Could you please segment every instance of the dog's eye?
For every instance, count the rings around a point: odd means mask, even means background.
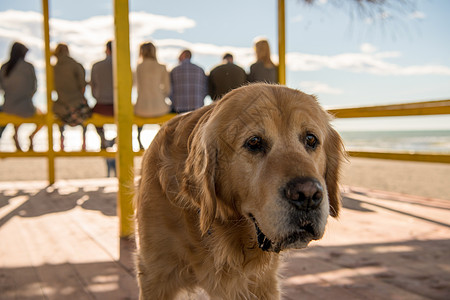
[[[266,147],[266,144],[262,138],[258,136],[252,136],[245,142],[244,147],[248,149],[249,151],[254,152],[264,152]]]
[[[312,134],[307,134],[305,137],[305,146],[310,149],[312,150],[316,149],[319,143],[319,142],[316,136]]]

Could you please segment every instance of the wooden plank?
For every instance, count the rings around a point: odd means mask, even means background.
[[[355,299],[361,299],[359,295],[353,291],[348,289],[344,286],[340,286],[335,283],[328,280],[317,275],[318,274],[333,270],[339,269],[338,266],[319,262],[315,259],[307,258],[300,260],[298,256],[296,255],[291,257],[282,265],[283,273],[282,289],[286,296],[282,299],[334,299],[338,294],[340,298],[352,300]]]
[[[386,282],[377,276],[379,274],[384,274],[389,267],[376,261],[366,261],[358,262],[353,265],[346,265],[337,260],[330,259],[328,251],[324,252],[318,247],[314,247],[306,250],[297,251],[287,262],[288,268],[283,275],[286,276],[284,281],[290,294],[293,299],[297,299],[305,292],[312,295],[311,297],[305,297],[305,299],[332,299],[339,295],[339,299],[413,299],[421,300],[427,298],[411,292],[390,282]],[[296,293],[298,298],[293,295],[290,293]]]
[[[3,267],[5,282],[1,284],[12,290],[10,299],[20,298],[27,299],[41,292],[44,299],[137,299],[137,285],[129,262],[126,269],[124,264],[111,256],[119,257],[120,253],[119,242],[117,238],[117,217],[110,214],[105,215],[97,210],[82,208],[79,199],[86,195],[92,195],[94,202],[101,191],[96,190],[90,193],[76,186],[60,184],[59,188],[52,191],[41,190],[26,203],[12,212],[17,215],[11,218],[0,228],[0,233],[9,237],[17,236],[18,231],[22,234],[17,242],[21,247],[23,253],[14,249],[16,245],[2,243],[2,257],[8,257],[8,261],[14,261],[7,268]],[[80,228],[80,222],[94,222],[94,224],[86,224],[86,228],[94,228],[96,223],[105,224],[100,228],[107,231],[103,235],[104,240],[100,242],[85,230]],[[114,191],[106,195],[110,203],[115,201],[115,195]],[[122,246],[124,252],[131,258],[132,250]],[[17,224],[9,229],[8,225],[13,225],[12,220],[17,220]],[[22,275],[26,274],[37,274],[32,278]],[[79,220],[77,219],[84,213],[86,217]],[[23,258],[25,254],[30,257],[29,261]],[[18,278],[21,282],[13,284]]]
[[[42,292],[39,277],[34,267],[33,268],[31,259],[27,250],[24,246],[23,237],[20,230],[20,222],[18,216],[9,220],[9,222],[3,225],[0,229],[0,291],[1,299],[9,300],[10,299],[20,299],[25,297],[28,299],[44,299],[44,295]]]
[[[72,263],[71,253],[68,249],[83,249],[84,244],[71,235],[73,232],[69,229],[65,218],[59,218],[58,213],[53,213],[42,216],[34,217],[29,217],[21,222],[23,238],[29,253],[32,259],[32,266],[38,274],[41,286],[46,299],[94,299],[93,295],[87,290],[76,269]],[[47,206],[38,199],[32,199],[31,201],[36,203],[29,207],[30,211],[41,212],[46,212],[50,210]]]
[[[450,210],[450,200],[426,197],[417,195],[410,195],[402,193],[378,190],[352,186],[347,186],[343,185],[342,188],[343,192],[346,196],[350,196],[352,194],[357,194],[369,197],[369,199],[378,200],[384,200],[392,202],[396,202],[409,203],[415,205],[437,208],[437,209]]]
[[[122,257],[127,255],[131,257],[132,251],[122,253],[117,235],[118,222],[117,221],[117,216],[113,215],[115,206],[116,188],[110,193],[104,193],[104,188],[100,188],[101,191],[95,191],[89,192],[84,189],[79,189],[73,196],[77,203],[76,207],[63,215],[59,215],[60,222],[65,222],[70,231],[69,235],[73,241],[64,242],[65,247],[64,252],[69,253],[70,261],[79,275],[83,280],[85,288],[97,298],[110,299],[124,299],[134,295],[137,299],[137,288],[132,266],[124,267],[122,261]],[[95,207],[89,206],[88,202],[101,202],[99,203],[94,203]],[[85,196],[89,196],[83,201],[79,201]],[[104,208],[101,206],[106,207],[106,215]],[[76,248],[71,247],[76,244]],[[99,211],[97,208],[103,208]]]

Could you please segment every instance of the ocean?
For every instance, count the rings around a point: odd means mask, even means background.
[[[446,153],[450,153],[450,130],[420,130],[416,131],[412,130],[404,131],[341,131],[340,133],[342,138],[343,138],[346,150],[357,151],[396,151]]]
[[[338,131],[343,139],[346,150],[351,151],[396,151],[446,153],[450,153],[450,130],[407,130],[403,131]],[[66,127],[65,135],[66,137],[66,151],[77,151],[81,149],[81,127]],[[6,129],[0,141],[0,151],[14,151],[14,146],[12,138],[12,128],[10,124]],[[93,126],[89,124],[87,135],[87,151],[99,151],[99,139]],[[155,135],[159,127],[156,125],[145,125],[142,134],[142,139],[144,146],[148,146]],[[35,136],[35,147],[36,151],[46,151],[48,147],[46,138],[47,132],[45,127]],[[27,137],[32,130],[34,125],[27,124],[22,126],[19,132],[19,138],[26,151],[29,143]],[[105,131],[107,138],[113,138],[115,135],[115,125],[105,125]],[[59,151],[59,130],[55,125],[54,130],[54,150]],[[137,134],[137,130],[135,126],[133,132],[133,147],[136,152],[139,148],[136,138]]]

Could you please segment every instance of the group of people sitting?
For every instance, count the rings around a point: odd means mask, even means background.
[[[223,63],[212,69],[207,77],[202,68],[191,62],[192,52],[185,48],[178,57],[179,64],[169,72],[164,64],[158,63],[155,44],[149,42],[143,43],[139,50],[139,60],[134,75],[134,83],[137,89],[137,98],[134,108],[134,115],[145,118],[161,116],[170,112],[183,113],[203,107],[207,94],[214,101],[218,101],[226,92],[250,82],[262,81],[272,83],[278,83],[278,73],[276,65],[271,61],[269,44],[267,40],[261,40],[255,43],[255,49],[257,61],[251,65],[249,74],[233,62],[233,55],[227,52],[223,57]],[[54,86],[57,96],[52,108],[53,112],[61,121],[60,130],[61,134],[60,147],[64,151],[64,126],[83,126],[83,134],[82,150],[86,150],[86,127],[82,124],[93,112],[108,116],[114,116],[114,101],[112,49],[112,42],[108,41],[105,48],[106,58],[92,65],[90,82],[86,82],[86,72],[82,65],[70,56],[67,44],[58,44],[53,53],[56,58],[54,66]],[[32,98],[37,88],[37,81],[33,65],[24,59],[29,49],[19,42],[15,42],[11,49],[10,59],[0,68],[0,88],[4,93],[4,104],[0,108],[3,112],[26,118],[41,113],[33,104]],[[115,141],[106,139],[103,127],[96,127],[102,149],[112,146]],[[97,103],[91,109],[85,97],[85,87],[90,84],[92,95]],[[23,151],[18,138],[19,125],[15,125],[13,137],[17,151]],[[43,125],[38,125],[29,137],[30,145],[28,150],[33,150],[33,138]],[[141,139],[142,127],[138,127],[138,139],[140,148],[144,149]],[[0,126],[0,138],[4,128]]]

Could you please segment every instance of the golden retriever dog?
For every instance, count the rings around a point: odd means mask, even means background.
[[[339,216],[340,196],[338,182],[340,162],[345,152],[339,134],[329,125],[330,117],[313,96],[283,86],[264,84],[253,84],[231,91],[216,103],[174,118],[162,127],[143,157],[141,178],[136,204],[137,274],[141,299],[174,299],[182,291],[193,291],[201,287],[212,299],[280,299],[280,292],[277,271],[281,251],[304,248],[310,241],[320,239],[324,233],[328,216]]]

